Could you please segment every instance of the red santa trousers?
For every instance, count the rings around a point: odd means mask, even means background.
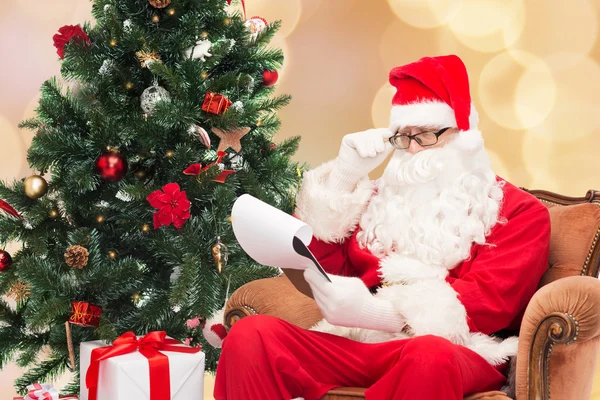
[[[436,336],[427,336],[374,344],[362,343],[329,334],[303,329],[275,317],[257,315],[241,319],[231,329],[223,344],[221,357],[218,363],[214,396],[216,400],[287,400],[301,396],[308,400],[318,400],[333,388],[343,386],[366,387],[366,400],[462,400],[464,395],[493,390],[499,390],[505,381],[505,376],[473,351]]]

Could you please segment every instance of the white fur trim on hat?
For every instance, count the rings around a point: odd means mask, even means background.
[[[454,111],[446,102],[422,102],[403,105],[396,105],[392,106],[390,121],[390,128],[392,132],[408,126],[428,126],[451,127],[456,128],[457,124]],[[470,129],[476,129],[478,125],[478,115],[472,103],[469,119]]]
[[[353,192],[345,192],[329,188],[326,183],[335,161],[331,161],[305,173],[302,186],[297,196],[295,216],[312,227],[314,237],[325,242],[341,242],[352,234],[355,229],[373,194],[374,188],[374,183],[367,178],[360,181]]]

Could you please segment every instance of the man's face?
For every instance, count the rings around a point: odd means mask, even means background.
[[[441,147],[454,135],[460,131],[455,128],[449,128],[440,135],[434,145],[426,146],[420,145],[414,138],[410,142],[410,146],[404,150],[414,155],[415,154],[423,150]],[[408,126],[396,132],[396,135],[405,135],[412,136],[420,134],[426,134],[420,137],[433,137],[433,133],[439,132],[441,130],[446,127],[434,126]]]

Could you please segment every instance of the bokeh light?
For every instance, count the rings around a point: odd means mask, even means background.
[[[472,49],[483,52],[493,52],[501,50],[514,43],[522,32],[525,21],[525,9],[521,0],[463,0],[461,6],[456,14],[449,22],[450,29],[463,44]]]
[[[588,57],[581,58],[581,61],[575,64],[565,63],[563,59],[572,60],[578,56],[562,53],[547,59],[548,65],[552,70],[556,86],[556,100],[551,112],[542,124],[531,129],[532,135],[554,141],[567,141],[582,140],[600,130],[600,64]]]
[[[380,128],[389,126],[392,99],[396,91],[395,87],[388,83],[386,83],[378,90],[374,98],[371,109],[371,114],[374,127]]]
[[[11,181],[21,175],[21,171],[26,161],[26,154],[24,144],[17,126],[9,121],[5,116],[0,115],[0,136],[2,139],[2,146],[0,146],[0,157],[2,169],[0,167],[0,180]]]
[[[569,52],[584,55],[588,53],[594,45],[598,35],[598,23],[599,13],[591,0],[578,0],[576,1],[524,1],[527,18],[522,34],[511,48],[515,50],[523,50],[543,58],[558,52]]]
[[[499,155],[487,148],[485,148],[490,158],[492,169],[496,175],[506,180],[510,181],[510,176],[509,171],[505,163]]]
[[[461,0],[387,0],[392,10],[401,20],[410,25],[420,28],[434,28],[445,24],[453,18],[458,11],[461,5]]]
[[[513,129],[522,129],[534,126],[542,122],[549,114],[554,104],[555,92],[555,84],[550,69],[544,61],[534,55],[520,51],[511,53],[505,52],[498,55],[488,62],[482,71],[479,81],[479,94],[484,110],[488,116],[501,126]]]

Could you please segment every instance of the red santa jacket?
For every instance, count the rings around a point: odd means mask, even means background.
[[[547,268],[549,251],[550,225],[549,213],[545,206],[533,196],[506,182],[503,189],[504,195],[499,217],[507,223],[496,224],[487,238],[487,245],[473,245],[470,258],[450,270],[446,281],[456,293],[458,299],[466,310],[468,328],[472,332],[480,332],[487,335],[503,330],[518,330],[526,306],[537,289],[538,283]],[[346,276],[358,276],[371,288],[379,286],[381,281],[380,259],[373,255],[365,248],[360,248],[355,236],[359,230],[354,230],[348,238],[332,241],[314,238],[309,247],[328,273]],[[323,193],[312,193],[311,196],[323,195]],[[368,186],[364,186],[365,193],[369,190]],[[363,194],[362,201],[368,194]],[[305,205],[309,199],[304,199]]]

